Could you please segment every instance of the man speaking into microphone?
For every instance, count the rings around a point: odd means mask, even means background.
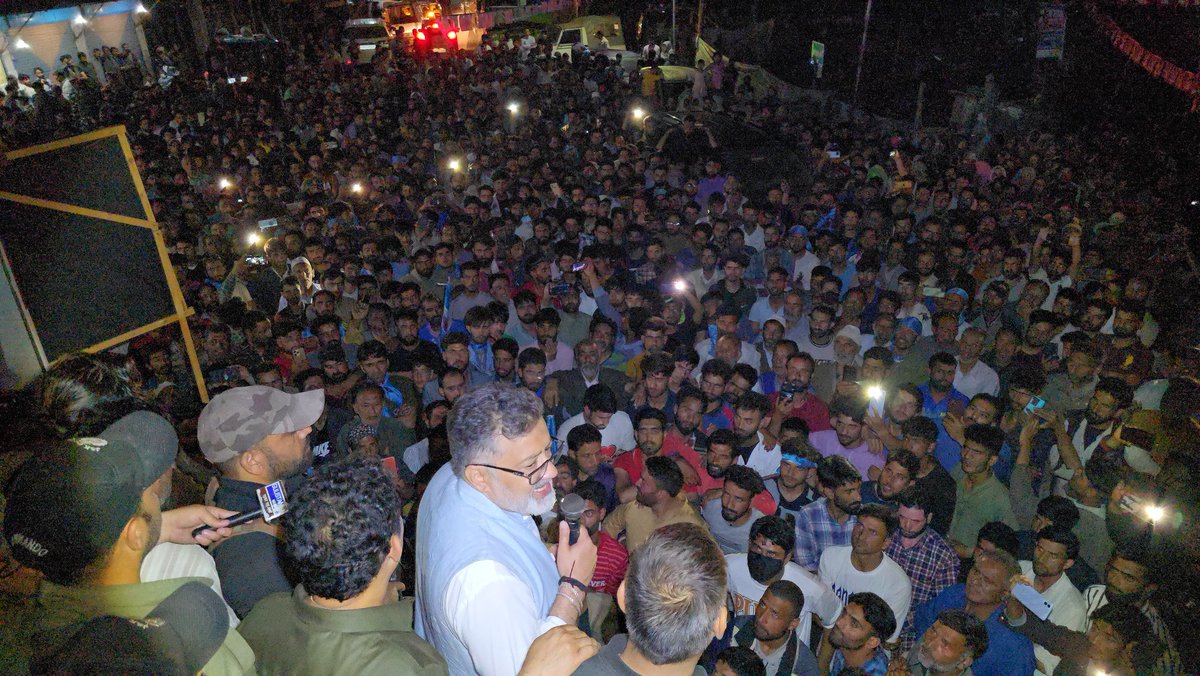
[[[557,474],[541,400],[528,390],[494,382],[471,391],[456,402],[447,421],[452,460],[435,474],[423,497],[417,525],[416,631],[446,658],[450,673],[512,676],[518,672],[534,638],[560,624],[574,625],[586,602],[586,592],[596,564],[596,548],[590,537],[580,537],[571,545],[567,521],[562,521],[555,555],[547,550],[531,517],[552,511],[556,498],[552,483]]]

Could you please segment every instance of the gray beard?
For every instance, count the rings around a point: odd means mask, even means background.
[[[600,366],[598,365],[594,367],[579,367],[580,373],[586,381],[597,380],[600,370]]]
[[[928,655],[919,647],[917,651],[917,657],[920,664],[926,668],[929,672],[936,673],[956,673],[961,668],[962,660],[952,665],[939,665],[933,660],[932,656]]]

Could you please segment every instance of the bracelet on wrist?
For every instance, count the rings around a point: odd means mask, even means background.
[[[581,581],[569,576],[563,575],[559,580],[559,584],[567,584],[577,589],[585,594],[588,592],[588,587],[583,583]]]

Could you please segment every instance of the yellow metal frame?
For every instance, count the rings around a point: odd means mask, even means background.
[[[64,139],[7,152],[6,156],[9,161],[111,137],[117,138],[140,201],[145,217],[141,219],[0,190],[0,199],[14,202],[151,230],[160,262],[168,285],[175,313],[85,348],[84,352],[95,353],[108,349],[160,328],[178,323],[191,369],[202,402],[208,402],[208,395],[187,319],[195,312],[187,305],[172,268],[163,235],[154,217],[144,185],[138,172],[124,126],[114,126]],[[44,368],[49,368],[50,364],[43,349],[39,335],[22,297],[19,286],[12,280],[22,318]],[[8,257],[0,245],[0,256]]]

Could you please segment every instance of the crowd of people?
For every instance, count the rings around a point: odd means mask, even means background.
[[[68,355],[23,390],[5,396],[3,606],[0,671],[138,670],[219,673],[741,674],[1178,674],[1199,668],[1184,625],[1194,607],[1199,355],[1191,319],[1166,313],[1175,278],[1136,242],[1155,216],[1141,184],[1120,175],[1117,133],[970,137],[926,128],[908,134],[868,118],[838,119],[750,88],[724,89],[723,111],[797,149],[812,165],[806,176],[737,175],[703,116],[658,131],[630,109],[647,105],[642,79],[601,57],[555,58],[545,43],[416,60],[384,50],[367,69],[306,43],[281,75],[226,86],[184,73],[169,91],[150,81],[102,122],[123,121],[177,277],[188,298],[205,397],[196,385],[181,335],[166,328],[104,355]]]
[[[159,47],[149,61],[127,43],[93,48],[92,53],[62,54],[50,69],[35,66],[31,73],[10,74],[6,83],[0,114],[0,125],[5,142],[16,143],[94,129],[103,120],[116,118],[130,99],[151,78],[167,86],[178,71],[175,60],[164,47]]]

